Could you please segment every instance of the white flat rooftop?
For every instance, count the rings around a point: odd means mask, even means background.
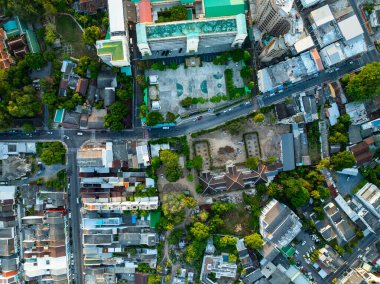
[[[124,17],[123,6],[123,0],[108,0],[109,19],[110,27],[110,32],[116,32],[125,31]]]
[[[362,34],[363,34],[363,30],[358,19],[356,15],[354,15],[338,23],[339,28],[341,31],[346,41],[347,41],[356,37]]]
[[[310,16],[313,20],[316,25],[316,26],[320,26],[324,24],[334,20],[334,17],[329,7],[329,5],[326,5],[312,11],[310,14]]]
[[[295,48],[297,53],[300,53],[314,46],[314,43],[311,36],[308,36],[300,40],[295,43],[294,48]]]

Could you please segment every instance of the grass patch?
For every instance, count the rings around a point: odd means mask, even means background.
[[[219,233],[224,234],[236,235],[241,236],[249,235],[252,232],[249,228],[249,214],[242,204],[238,204],[234,210],[230,211],[222,218],[224,222],[223,228],[221,229]],[[236,230],[238,228],[241,230]]]
[[[86,55],[95,58],[96,54],[86,49],[85,44],[82,37],[82,32],[72,18],[66,15],[56,15],[56,28],[57,32],[61,35],[64,41],[72,46],[73,52],[72,56],[76,58],[80,58],[82,56]]]
[[[307,123],[306,129],[307,127],[307,134],[309,150],[309,154],[311,158],[312,164],[315,164],[319,162],[320,158],[321,145],[320,138],[319,125],[319,121],[317,120],[313,122],[308,124]]]

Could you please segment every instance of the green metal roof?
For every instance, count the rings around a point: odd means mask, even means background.
[[[26,35],[28,46],[29,49],[31,53],[40,53],[40,48],[36,37],[34,32],[28,29],[26,31]]]
[[[175,22],[159,24],[146,25],[146,35],[148,39],[157,39],[171,37],[178,37],[187,36],[188,34],[197,33],[200,35],[205,34],[220,33],[233,32],[237,31],[237,22],[235,18],[229,18],[227,19],[199,20],[187,21]],[[139,30],[138,33],[139,38]]]
[[[204,0],[205,12],[206,18],[215,17],[227,16],[231,16],[240,14],[244,14],[245,11],[244,0]]]
[[[146,25],[142,23],[139,23],[137,24],[136,25],[137,43],[140,44],[145,43],[146,45],[147,41],[146,26]]]
[[[113,61],[122,60],[124,59],[123,46],[123,42],[121,41],[101,41],[101,46],[97,51],[99,55],[111,55]]]

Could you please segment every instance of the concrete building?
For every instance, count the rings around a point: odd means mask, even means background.
[[[325,17],[315,17],[315,23],[320,25],[319,29],[315,29],[321,31],[320,37],[320,46],[323,47],[320,51],[321,58],[326,68],[328,68],[336,64],[367,51],[367,46],[364,39],[364,32],[356,15],[353,15],[336,23],[336,22],[332,15],[330,10],[326,8],[326,11],[330,11]],[[323,7],[329,7],[327,5]]]
[[[293,4],[293,0],[259,0],[256,2],[257,10],[256,19],[256,23],[260,30],[275,36],[286,34],[289,30],[291,25],[288,19],[288,16],[292,8]]]
[[[258,78],[258,85],[260,92],[264,93],[269,92],[273,92],[281,90],[284,86],[300,81],[304,79],[308,76],[318,73],[320,71],[324,70],[321,60],[317,51],[313,49],[313,50],[302,53],[299,56],[291,58],[287,60],[274,65],[258,70],[257,76]]]
[[[194,55],[216,51],[220,52],[229,50],[241,46],[247,36],[247,28],[244,14],[240,14],[235,16],[221,17],[209,19],[203,19],[164,23],[140,23],[136,25],[137,37],[137,44],[142,56],[148,58],[151,56],[159,56],[162,52],[167,51],[174,55],[180,56],[190,54]]]
[[[78,156],[80,188],[80,200],[82,204],[82,229],[83,255],[85,271],[85,283],[116,283],[119,279],[124,279],[131,283],[138,283],[138,279],[135,279],[135,272],[139,263],[148,264],[150,268],[155,269],[157,260],[157,249],[158,239],[155,227],[160,217],[160,213],[156,211],[159,205],[158,196],[144,197],[146,190],[154,190],[155,184],[153,179],[147,177],[146,173],[136,171],[128,172],[130,155],[127,143],[112,143],[108,142],[104,145],[87,145],[78,150]],[[135,143],[133,156],[138,164],[144,164],[147,152],[147,145]],[[135,213],[139,210],[143,210],[147,213],[141,216]],[[128,248],[134,248],[131,252],[126,253]]]
[[[20,265],[19,260],[18,237],[18,233],[16,225],[15,199],[16,195],[16,186],[0,186],[0,209],[1,213],[0,220],[0,231],[1,235],[0,242],[0,266],[1,270],[0,279],[0,283],[20,283],[19,267]]]
[[[296,53],[299,53],[307,50],[315,45],[305,32],[302,18],[293,6],[293,0],[258,0],[256,4],[257,5],[256,24],[260,31],[260,36],[255,36],[255,39],[260,42],[261,51],[260,52],[259,59],[263,62],[269,62],[273,59],[281,56],[291,49],[298,42]]]
[[[380,221],[380,192],[379,188],[375,185],[370,183],[368,183],[362,187],[355,195],[366,208],[371,211],[372,214],[376,216]]]
[[[292,210],[291,210],[285,205],[278,202],[278,201],[274,199],[266,205],[262,211],[260,217],[260,234],[262,235],[264,242],[264,246],[261,252],[266,261],[272,261],[282,248],[288,245],[298,234],[301,230],[302,224],[299,219]]]
[[[108,0],[108,6],[110,29],[110,39],[100,40],[96,42],[97,53],[100,58],[108,65],[118,67],[123,67],[130,66],[129,41],[129,37],[127,24],[128,20],[128,11],[126,1],[122,0]]]
[[[221,277],[226,278],[236,278],[237,267],[236,263],[232,263],[228,261],[228,254],[223,254],[218,256],[209,255],[205,255],[203,259],[201,273],[200,278],[201,282],[207,284],[211,284],[218,283],[211,280],[208,276],[208,274],[213,273],[215,274],[215,278],[219,280]]]

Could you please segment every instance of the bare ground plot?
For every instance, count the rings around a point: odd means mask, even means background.
[[[197,156],[201,156],[203,161],[203,170],[209,170],[211,167],[211,158],[209,155],[210,152],[208,144],[206,141],[199,141],[195,143],[194,144],[194,148],[196,157]]]
[[[212,162],[212,166],[217,168],[220,167],[225,167],[227,161],[230,161],[236,164],[244,162],[247,157],[243,139],[243,135],[247,133],[248,134],[256,132],[258,134],[259,144],[261,152],[261,160],[268,160],[269,156],[274,156],[279,159],[281,156],[281,135],[285,133],[289,133],[290,129],[290,125],[267,125],[254,123],[252,119],[249,119],[241,124],[239,135],[232,135],[226,130],[221,129],[216,131],[199,136],[195,141],[208,140],[210,144],[210,149]],[[256,146],[252,146],[252,153],[255,157],[258,150],[254,150]]]
[[[248,157],[257,157],[261,158],[260,149],[260,147],[258,133],[247,133],[245,134],[244,135],[244,141],[246,145],[246,148]]]
[[[238,136],[232,136],[226,131],[219,130],[202,136],[202,140],[208,140],[210,145],[210,149],[212,162],[212,166],[218,168],[225,167],[226,163],[230,161],[234,163],[241,163],[246,160],[246,156],[244,147],[244,143],[242,143],[242,137]]]

